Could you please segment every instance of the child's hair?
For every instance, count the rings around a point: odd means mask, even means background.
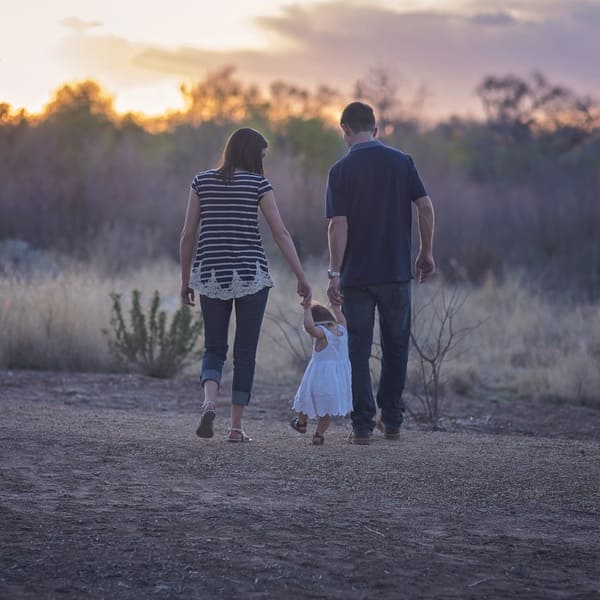
[[[328,308],[320,304],[311,304],[311,314],[315,323],[319,323],[323,324],[329,322],[334,323],[336,322],[336,318]]]

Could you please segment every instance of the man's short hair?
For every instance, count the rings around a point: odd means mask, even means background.
[[[374,130],[375,126],[375,119],[374,112],[371,106],[361,102],[353,102],[346,106],[341,115],[340,124],[348,126],[354,133],[364,132],[366,131],[370,132]]]

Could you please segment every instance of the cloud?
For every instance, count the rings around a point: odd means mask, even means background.
[[[305,8],[289,7],[278,15],[259,18],[258,23],[273,44],[266,49],[255,50],[215,51],[195,47],[165,48],[160,46],[134,44],[120,38],[91,34],[71,36],[63,48],[73,62],[89,62],[97,71],[96,77],[102,81],[118,78],[132,84],[138,81],[170,78],[200,79],[209,71],[226,64],[237,65],[239,77],[264,84],[280,79],[310,87],[323,82],[349,93],[355,81],[374,67],[387,69],[391,74],[401,74],[408,87],[425,84],[433,95],[427,104],[432,113],[462,112],[479,107],[473,91],[484,75],[512,73],[526,75],[537,68],[552,81],[572,87],[578,92],[600,95],[596,57],[600,55],[600,40],[596,27],[600,20],[600,2],[573,0],[567,3],[551,0],[505,0],[502,4],[479,0],[468,5],[468,10],[460,12],[424,11],[402,12],[380,6],[348,4],[339,0]]]
[[[85,21],[76,17],[67,17],[61,21],[61,24],[75,32],[84,33],[85,31],[99,27],[104,24],[100,21],[96,20],[90,21]]]
[[[138,59],[151,47],[145,44],[132,42],[122,37],[110,35],[87,34],[75,33],[62,40],[58,51],[61,62],[68,67],[71,73],[78,73],[77,77],[91,77],[110,87],[115,86],[123,88],[133,87],[155,83],[164,80],[169,74],[175,81],[181,74],[176,72],[168,73],[155,68],[148,68]]]
[[[493,13],[477,13],[470,18],[471,22],[475,24],[487,26],[507,26],[517,24],[517,19],[508,13],[500,11]]]
[[[482,13],[505,12],[512,15],[518,14],[520,18],[540,22],[545,22],[557,20],[562,20],[565,24],[574,19],[578,19],[583,16],[593,16],[597,19],[600,12],[599,8],[600,4],[599,0],[504,0],[500,2],[492,0],[473,0],[466,6],[474,13],[480,12]]]

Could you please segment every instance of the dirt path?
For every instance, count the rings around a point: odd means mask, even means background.
[[[287,426],[289,409],[277,394],[255,395],[245,428],[258,440],[245,446],[224,443],[226,418],[217,420],[217,437],[207,442],[194,437],[197,415],[193,381],[158,382],[139,377],[2,373],[0,383],[0,598],[200,598],[282,599],[287,598],[369,599],[430,598],[600,598],[600,524],[598,519],[600,459],[599,440],[467,433],[425,433],[412,428],[404,432],[400,442],[388,442],[377,436],[369,448],[346,445],[347,425],[342,419],[333,426],[325,446],[317,449]]]

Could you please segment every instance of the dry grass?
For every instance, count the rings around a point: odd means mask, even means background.
[[[540,397],[600,405],[600,304],[594,305],[552,301],[533,290],[524,275],[514,273],[500,282],[489,277],[481,287],[464,286],[460,291],[466,295],[465,303],[457,315],[455,325],[457,329],[477,327],[468,335],[444,367],[442,375],[447,387],[464,394],[505,393],[515,397]],[[268,309],[270,314],[280,319],[294,345],[294,350],[290,350],[279,329],[267,321],[261,341],[262,355],[256,373],[265,378],[297,382],[302,369],[298,354],[310,348],[310,339],[302,331],[302,316],[294,290],[294,279],[279,271],[276,280],[277,286],[272,292]],[[312,264],[308,269],[316,300],[324,301],[326,286],[323,264]],[[415,308],[425,304],[443,283],[439,281],[413,286],[413,304]],[[409,387],[420,379],[416,362],[411,361],[409,368]],[[373,367],[375,377],[378,368],[375,360]]]
[[[460,356],[446,365],[444,374],[448,384],[461,393],[480,394],[487,390],[506,391],[518,397],[545,397],[576,402],[599,403],[600,373],[600,305],[554,303],[533,291],[525,278],[515,274],[500,283],[489,278],[482,287],[467,289],[468,297],[457,318],[457,328],[482,324],[466,338]],[[176,308],[179,285],[177,264],[159,260],[130,274],[112,277],[100,274],[103,270],[74,265],[55,275],[36,275],[29,278],[12,275],[0,279],[0,367],[87,371],[107,371],[115,369],[100,329],[108,326],[110,315],[110,291],[121,292],[127,299],[133,289],[140,289],[149,303],[151,291],[157,288],[168,307]],[[276,286],[271,293],[268,312],[277,322],[267,319],[260,342],[257,377],[260,381],[296,386],[303,368],[302,354],[310,351],[310,339],[302,331],[302,313],[295,291],[295,280],[272,260]],[[322,263],[307,265],[316,300],[324,301],[326,280]],[[414,304],[424,303],[440,283],[414,286]],[[408,378],[414,382],[417,375],[413,364]],[[287,332],[290,342],[285,339],[282,329]]]
[[[109,294],[113,291],[124,294],[124,298],[129,298],[132,290],[138,288],[149,303],[153,289],[158,289],[169,304],[174,305],[178,290],[177,270],[172,263],[158,262],[153,265],[144,267],[133,273],[114,278],[100,274],[97,269],[73,265],[57,274],[42,275],[38,273],[31,277],[23,277],[15,274],[0,278],[0,366],[6,368],[26,368],[56,370],[91,371],[114,371],[115,366],[108,352],[106,338],[100,331],[109,325],[111,304]]]
[[[473,322],[483,321],[482,325],[470,338],[470,351],[464,358],[461,369],[476,374],[479,380],[493,387],[504,386],[523,396],[545,397],[600,404],[600,304],[593,305],[551,301],[532,289],[525,276],[516,274],[500,283],[489,278],[482,287],[472,290],[462,317]]]

